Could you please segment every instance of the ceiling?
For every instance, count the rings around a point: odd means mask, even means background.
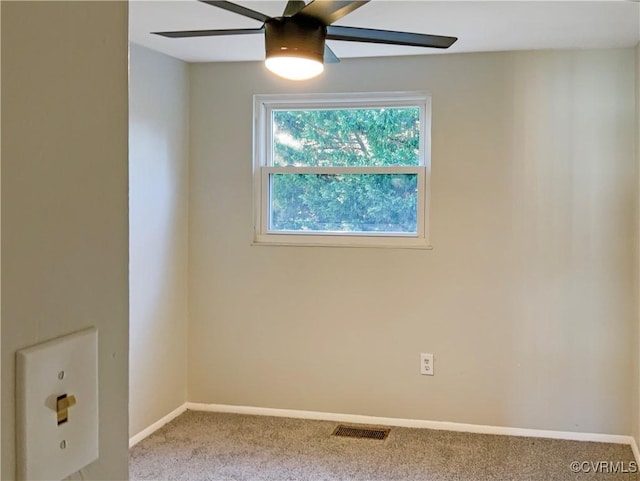
[[[338,25],[427,33],[460,37],[447,53],[540,49],[631,47],[640,42],[640,2],[616,0],[600,1],[425,1],[373,0],[335,23]],[[260,22],[193,0],[163,1],[131,0],[130,5],[130,38],[133,42],[188,62],[255,61],[264,59],[264,41],[262,35],[252,35],[171,39],[149,34],[154,31],[244,28],[259,28]],[[444,53],[436,49],[336,41],[327,41],[329,45],[340,58]],[[237,1],[244,6],[274,16],[280,16],[287,1]]]

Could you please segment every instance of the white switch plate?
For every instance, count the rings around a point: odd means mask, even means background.
[[[17,352],[16,365],[16,383],[17,474],[19,480],[60,480],[78,471],[98,458],[98,333],[94,327],[70,335],[52,340]],[[77,404],[68,409],[68,422],[58,425],[56,406],[57,397],[64,394],[75,396]]]

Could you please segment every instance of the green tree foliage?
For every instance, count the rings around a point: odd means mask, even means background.
[[[274,134],[274,166],[338,167],[375,166],[415,166],[419,164],[419,139],[420,135],[419,108],[406,108],[352,109],[330,110],[297,110],[277,111],[273,112]]]
[[[317,174],[299,173],[273,174],[271,180],[271,226],[272,230],[362,232],[415,232],[417,224],[417,175],[393,173],[340,173],[335,171]],[[408,108],[345,109],[335,110],[278,110],[273,113],[274,130],[273,165],[281,167],[320,167],[325,168],[419,166],[419,143],[420,139],[419,108]]]

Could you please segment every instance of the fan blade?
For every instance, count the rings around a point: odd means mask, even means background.
[[[340,63],[340,60],[336,55],[330,48],[330,47],[325,44],[324,53],[324,63]]]
[[[370,0],[358,1],[317,0],[314,0],[299,11],[297,15],[309,17],[321,22],[326,26],[331,24],[360,7],[367,3]]]
[[[289,0],[284,11],[283,16],[286,17],[290,17],[296,14],[306,6],[304,0]]]
[[[337,40],[363,42],[387,44],[412,46],[436,48],[449,48],[458,38],[452,37],[414,33],[360,28],[355,27],[335,26],[331,25],[327,27],[327,40]]]
[[[233,3],[228,1],[218,0],[199,0],[200,2],[223,9],[237,14],[257,20],[263,23],[270,19],[267,15]]]
[[[263,28],[251,29],[204,30],[182,31],[152,32],[152,34],[158,35],[170,38],[183,38],[196,37],[219,36],[230,35],[251,34],[264,33],[264,26]]]

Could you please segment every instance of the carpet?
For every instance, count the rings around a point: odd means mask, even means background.
[[[574,480],[638,481],[632,451],[628,445],[491,435],[393,427],[386,441],[366,439],[338,438],[331,435],[338,423],[283,418],[188,411],[130,449],[130,481],[156,480],[205,481],[505,481],[551,481]]]

